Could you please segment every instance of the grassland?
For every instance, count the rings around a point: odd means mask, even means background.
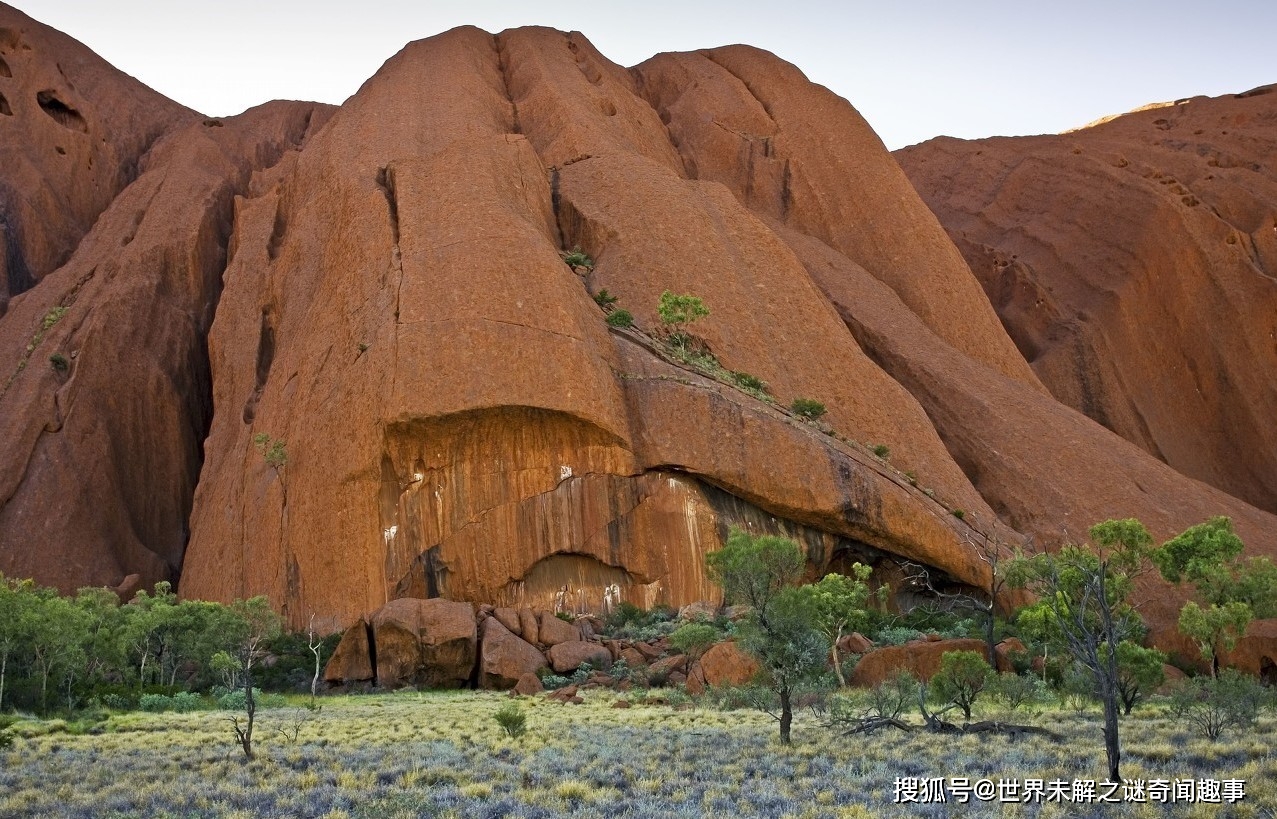
[[[318,715],[294,705],[260,711],[258,760],[245,764],[233,742],[226,712],[204,711],[180,714],[117,713],[90,728],[51,721],[20,721],[14,745],[0,754],[0,816],[131,817],[561,817],[988,817],[1277,817],[1277,751],[1273,749],[1274,720],[1266,716],[1255,729],[1212,742],[1193,736],[1154,703],[1124,722],[1124,778],[1245,778],[1247,798],[1238,804],[892,804],[896,777],[1102,779],[1105,769],[1097,716],[1060,708],[1016,715],[1019,721],[1051,726],[1069,739],[1059,746],[1039,738],[1014,742],[982,736],[952,738],[917,732],[843,738],[820,726],[812,714],[799,715],[791,748],[777,744],[775,723],[759,712],[641,705],[617,710],[612,692],[590,691],[579,707],[525,697],[529,733],[516,740],[503,735],[491,716],[508,698],[489,692],[416,693],[326,698]],[[975,716],[998,717],[995,704]]]

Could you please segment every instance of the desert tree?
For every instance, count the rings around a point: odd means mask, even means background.
[[[838,641],[850,630],[867,621],[868,616],[866,604],[870,596],[870,590],[866,581],[871,573],[871,567],[858,563],[853,563],[850,575],[830,573],[816,583],[803,587],[803,593],[810,597],[814,615],[814,625],[830,644],[830,660],[841,687],[847,686],[838,650]]]
[[[1136,577],[1146,570],[1153,538],[1137,519],[1108,520],[1089,529],[1091,544],[1066,544],[1056,553],[1043,553],[1015,558],[1007,567],[1008,582],[1013,586],[1026,588],[1038,595],[1038,602],[1020,613],[1020,622],[1041,639],[1060,645],[1089,676],[1104,713],[1103,733],[1110,781],[1119,781],[1120,751],[1119,723],[1120,685],[1117,646],[1124,640],[1138,635],[1144,628],[1128,599]]]
[[[1189,600],[1181,610],[1178,625],[1181,632],[1197,644],[1204,658],[1210,660],[1212,676],[1219,676],[1221,653],[1233,649],[1252,619],[1277,617],[1277,567],[1266,557],[1256,557],[1246,561],[1240,558],[1245,545],[1235,533],[1228,517],[1216,517],[1189,528],[1154,552],[1152,557],[1162,576],[1172,583],[1187,582],[1194,587],[1196,600]]]
[[[942,654],[940,668],[930,681],[930,688],[935,697],[942,702],[959,707],[968,723],[971,718],[971,709],[989,684],[995,674],[976,651],[952,651]]]
[[[657,309],[659,319],[666,329],[669,341],[675,348],[686,351],[690,341],[686,327],[693,322],[710,314],[702,299],[696,296],[675,294],[666,289],[660,296]]]
[[[282,632],[282,622],[263,595],[246,600],[236,601],[229,607],[234,616],[228,621],[225,636],[227,652],[235,660],[240,683],[244,692],[244,720],[237,715],[230,718],[236,739],[240,745],[247,760],[254,759],[253,740],[257,704],[254,693],[253,672],[265,654],[268,643]]]
[[[750,606],[750,611],[738,628],[740,644],[760,662],[760,680],[765,689],[776,696],[779,707],[773,711],[764,701],[756,704],[779,721],[781,743],[790,745],[795,695],[806,688],[820,686],[829,649],[828,642],[815,627],[816,611],[811,596],[796,588],[805,568],[805,558],[798,544],[789,539],[773,536],[754,536],[735,528],[723,549],[707,555],[710,576],[721,586],[728,601]]]

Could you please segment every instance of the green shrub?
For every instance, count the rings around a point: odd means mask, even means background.
[[[728,373],[730,378],[738,387],[743,389],[762,392],[766,392],[768,388],[766,383],[760,379],[748,373],[737,371],[733,371]]]
[[[243,688],[237,688],[220,695],[217,700],[218,707],[223,710],[243,711],[246,707],[246,696]],[[265,698],[260,689],[253,688],[253,696],[259,707],[265,707]]]
[[[52,368],[59,373],[64,373],[68,371],[69,367],[69,361],[62,353],[54,353],[49,358]]]
[[[980,653],[973,651],[951,651],[941,656],[941,668],[932,678],[930,683],[931,691],[938,701],[947,704],[951,703],[961,709],[966,720],[971,720],[971,709],[987,686],[992,675],[992,670]]]
[[[1030,675],[1026,676],[1009,672],[997,675],[992,681],[991,690],[996,696],[1003,700],[1011,711],[1017,710],[1024,705],[1031,705],[1041,701],[1046,693],[1045,684],[1040,678]]]
[[[203,706],[203,700],[199,695],[192,692],[182,691],[171,696],[172,706],[172,710],[181,713],[185,713],[200,710]]]
[[[872,716],[895,719],[918,697],[918,681],[908,670],[900,669],[871,689],[869,701]]]
[[[1176,716],[1190,724],[1211,740],[1217,740],[1228,727],[1247,728],[1255,724],[1260,710],[1268,701],[1270,692],[1256,679],[1235,669],[1228,668],[1221,671],[1217,678],[1201,677],[1183,681],[1172,693],[1171,710]]]
[[[601,289],[598,293],[593,295],[593,299],[598,305],[606,310],[617,302],[619,298],[611,294],[605,289]]]
[[[570,678],[552,673],[548,668],[542,668],[538,675],[543,686],[547,690],[556,690],[565,687],[571,683]]]
[[[130,698],[116,693],[107,693],[101,697],[102,704],[106,707],[115,710],[131,710],[134,704]]]
[[[494,719],[500,727],[509,737],[517,739],[526,733],[526,725],[527,719],[526,715],[516,702],[509,701],[494,713]]]
[[[161,694],[143,694],[139,699],[138,705],[140,710],[155,713],[164,712],[172,709],[173,705],[173,701],[171,697]]]
[[[620,308],[613,311],[606,316],[605,321],[608,326],[618,328],[631,328],[634,324],[634,319],[632,314],[627,310]]]
[[[793,400],[790,409],[796,415],[807,420],[816,420],[823,416],[826,412],[826,408],[823,403],[813,399],[799,397]]]
[[[876,457],[884,460],[888,458],[890,453],[889,447],[883,444],[878,444],[872,447],[872,451]]]
[[[574,246],[573,250],[561,254],[564,261],[570,268],[582,268],[588,271],[592,270],[594,266],[594,261],[589,255],[582,251],[579,246]]]
[[[282,440],[273,438],[265,433],[257,433],[253,439],[254,444],[262,455],[267,464],[278,470],[286,464],[287,460],[286,443]]]
[[[962,508],[957,508],[952,510],[952,515],[959,520],[964,520],[965,516],[965,512]]]

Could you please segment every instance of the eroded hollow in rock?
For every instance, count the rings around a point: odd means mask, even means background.
[[[8,116],[12,116],[12,110],[7,100],[2,93],[0,96],[0,115]]]
[[[58,98],[53,90],[45,90],[37,93],[36,98],[38,104],[43,111],[55,121],[67,129],[87,133],[88,129],[86,121],[78,111]]]
[[[13,76],[10,68],[5,60],[0,55],[0,77],[5,78],[9,78]]]

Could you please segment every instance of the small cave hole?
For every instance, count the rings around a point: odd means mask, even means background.
[[[616,115],[617,109],[610,99],[601,99],[599,102],[599,106],[602,113],[606,116],[611,117]]]
[[[0,115],[9,116],[13,116],[12,110],[7,100],[2,93],[0,96]]]
[[[61,146],[55,146],[55,151],[60,155],[66,156],[66,149]]]
[[[38,104],[45,113],[65,128],[87,133],[87,124],[82,115],[75,109],[59,99],[52,90],[45,90],[37,93],[36,98]]]
[[[5,60],[0,55],[0,78],[10,78],[13,76],[10,68]]]

